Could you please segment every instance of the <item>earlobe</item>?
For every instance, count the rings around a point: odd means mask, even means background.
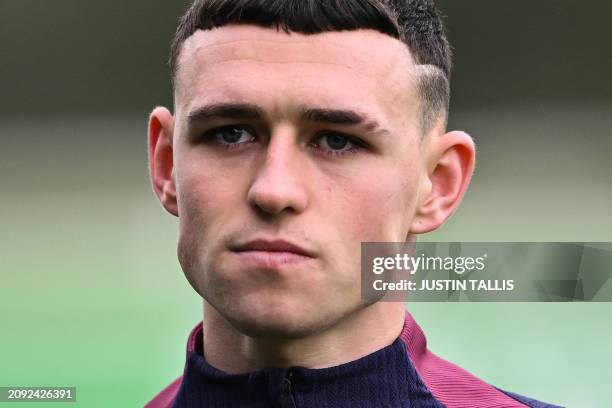
[[[161,107],[157,107],[152,112],[149,119],[148,132],[148,145],[149,171],[154,192],[159,199],[164,208],[173,215],[178,216],[178,211],[175,182],[174,177],[173,152],[172,139],[173,139],[174,119],[171,113],[165,108]]]
[[[475,161],[475,148],[473,140],[468,134],[458,131],[454,131],[438,136],[434,136],[428,151],[430,156],[431,164],[421,182],[418,201],[414,219],[409,233],[418,234],[429,232],[438,228],[449,218],[459,205],[472,177]]]

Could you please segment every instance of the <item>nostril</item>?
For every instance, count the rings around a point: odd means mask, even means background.
[[[275,191],[271,189],[266,189],[256,188],[251,192],[249,201],[256,207],[262,211],[269,214],[276,214],[291,206],[289,198],[284,196],[282,191]]]
[[[305,208],[307,200],[304,189],[297,180],[290,182],[287,180],[271,180],[269,179],[265,180],[260,178],[254,182],[249,191],[247,199],[250,204],[259,211],[267,214],[274,215],[287,211],[294,212],[300,212]]]

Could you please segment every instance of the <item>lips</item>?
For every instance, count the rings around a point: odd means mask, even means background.
[[[291,242],[283,240],[275,240],[257,239],[236,245],[230,248],[232,253],[240,263],[247,267],[271,269],[282,269],[286,266],[311,261],[315,258],[315,254],[311,251]]]
[[[299,255],[307,257],[314,257],[314,254],[310,251],[296,244],[283,240],[273,240],[258,239],[237,245],[231,249],[236,252],[246,252],[251,251],[277,253],[285,253]]]

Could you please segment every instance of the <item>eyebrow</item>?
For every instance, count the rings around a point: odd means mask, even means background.
[[[263,111],[260,107],[251,104],[235,103],[223,103],[219,104],[213,104],[200,107],[190,112],[187,117],[189,124],[214,119],[214,118],[259,119],[265,116]]]
[[[303,110],[301,116],[303,120],[312,122],[339,125],[347,125],[360,126],[370,131],[374,131],[379,130],[387,133],[376,120],[369,118],[366,114],[352,110],[322,109],[324,108],[309,108]]]
[[[369,131],[375,131],[386,134],[391,133],[382,127],[377,121],[364,113],[348,109],[333,109],[313,107],[304,107],[299,110],[299,116],[302,121],[334,125],[339,125],[360,126]],[[217,118],[260,120],[265,118],[265,113],[263,109],[257,105],[244,103],[220,103],[200,107],[190,112],[187,117],[189,125],[192,125],[196,123],[211,120]]]

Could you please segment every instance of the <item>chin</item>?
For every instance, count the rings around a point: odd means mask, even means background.
[[[245,302],[241,302],[231,310],[219,311],[230,323],[236,330],[250,337],[276,339],[296,339],[305,337],[322,330],[330,325],[329,313],[321,313],[320,306],[316,302],[312,302],[312,306],[308,307],[303,304],[299,306],[292,302],[282,305],[274,305],[267,303],[249,304]]]
[[[313,329],[305,325],[284,319],[275,320],[253,317],[237,320],[232,325],[243,334],[253,338],[268,339],[296,339],[305,337],[312,333]]]

